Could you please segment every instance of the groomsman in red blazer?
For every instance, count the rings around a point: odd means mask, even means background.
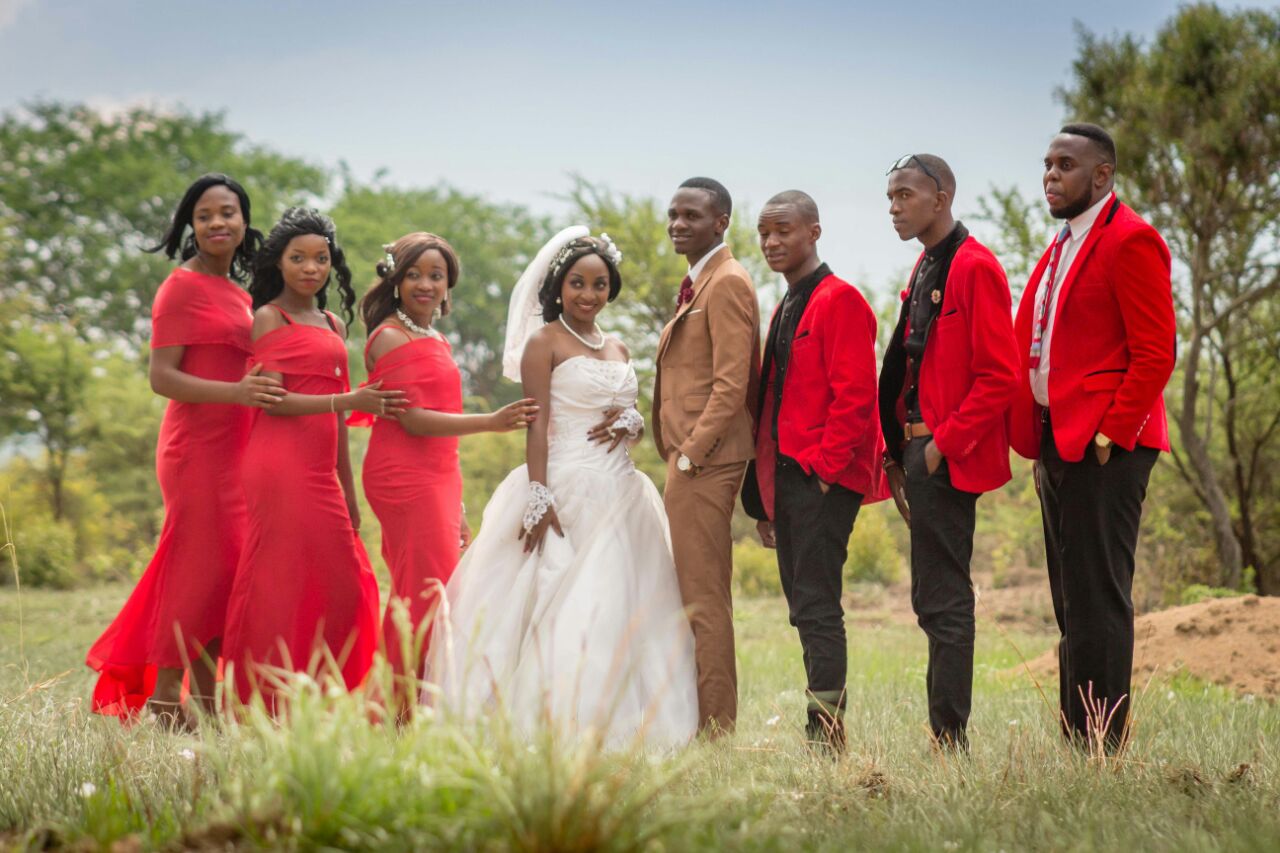
[[[1122,746],[1127,732],[1134,637],[1131,591],[1142,502],[1159,451],[1170,449],[1162,394],[1175,364],[1175,319],[1171,291],[1169,251],[1158,232],[1115,196],[1116,147],[1106,131],[1093,124],[1069,124],[1052,140],[1044,160],[1043,186],[1050,213],[1066,223],[1038,264],[1020,302],[1014,328],[1021,358],[1021,382],[1009,418],[1012,445],[1021,455],[1037,460],[1035,475],[1041,500],[1050,583],[1059,630],[1060,698],[1063,728],[1067,736],[1091,738],[1113,750]]]
[[[1005,417],[1019,383],[1017,351],[1013,331],[1010,289],[1004,272],[994,255],[951,215],[957,181],[947,162],[931,154],[901,157],[888,172],[889,211],[900,240],[918,239],[925,248],[915,266],[882,367],[879,391],[880,420],[886,445],[885,466],[893,496],[910,528],[913,608],[930,644],[926,683],[931,730],[938,745],[966,749],[971,700],[975,627],[975,599],[970,579],[977,497],[998,488],[1011,478]]]
[[[809,699],[806,732],[809,741],[843,750],[847,649],[841,595],[848,541],[861,503],[887,498],[880,461],[884,446],[876,425],[875,314],[859,290],[834,275],[818,257],[816,245],[821,233],[817,207],[810,195],[790,190],[770,198],[758,217],[758,234],[767,264],[786,279],[788,290],[771,321],[766,342],[756,432],[756,460],[744,483],[743,506],[755,519],[764,545],[777,548],[781,581],[802,646]]]

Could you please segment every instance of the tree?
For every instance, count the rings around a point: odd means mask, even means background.
[[[62,521],[66,511],[64,485],[72,453],[83,444],[87,425],[83,410],[92,367],[91,347],[81,340],[67,327],[58,323],[34,321],[24,315],[18,300],[7,300],[0,305],[10,319],[0,326],[0,351],[5,352],[0,367],[0,385],[5,391],[0,397],[0,435],[35,435],[44,451],[43,475],[54,520]]]
[[[27,297],[33,315],[48,320],[79,318],[75,328],[88,340],[116,335],[139,347],[149,334],[148,310],[155,291],[170,267],[168,259],[140,251],[160,240],[181,194],[195,177],[207,171],[223,171],[239,179],[251,194],[255,225],[265,230],[284,205],[318,197],[327,187],[327,174],[318,167],[247,144],[240,135],[224,129],[221,113],[160,112],[143,107],[109,117],[82,105],[39,102],[0,117],[0,218],[17,240],[0,265],[0,276],[14,292]]]
[[[1177,262],[1175,294],[1182,342],[1180,384],[1171,395],[1181,451],[1174,457],[1179,470],[1209,512],[1221,567],[1220,584],[1239,588],[1247,566],[1255,572],[1258,592],[1280,595],[1275,506],[1280,402],[1275,386],[1280,320],[1271,298],[1280,290],[1280,12],[1272,10],[1223,11],[1214,4],[1186,6],[1159,31],[1150,47],[1129,35],[1103,39],[1082,29],[1072,83],[1058,94],[1074,119],[1094,120],[1111,130],[1120,150],[1119,191],[1162,232]]]
[[[618,301],[606,311],[601,324],[625,339],[642,376],[650,379],[659,336],[664,326],[673,317],[679,285],[687,270],[685,259],[675,253],[667,233],[667,200],[620,195],[575,175],[567,199],[573,206],[576,219],[589,226],[593,234],[608,233],[623,253],[621,268],[623,288]],[[726,238],[738,260],[746,266],[758,288],[763,301],[773,303],[777,298],[765,284],[777,278],[765,265],[758,249],[754,217],[748,209],[736,208]],[[642,381],[642,388],[651,388],[653,383]]]
[[[361,295],[375,280],[374,266],[383,257],[382,245],[412,231],[431,231],[447,239],[460,256],[461,276],[454,292],[452,313],[439,324],[450,339],[469,394],[482,397],[496,405],[516,398],[519,389],[501,380],[501,359],[509,295],[521,271],[549,234],[549,224],[518,206],[496,204],[445,186],[426,189],[405,189],[357,182],[348,173],[343,176],[344,189],[332,213]]]

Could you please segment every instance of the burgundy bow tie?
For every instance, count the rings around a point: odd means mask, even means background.
[[[693,298],[693,282],[687,274],[682,280],[677,300],[677,309],[687,302],[691,302]]]

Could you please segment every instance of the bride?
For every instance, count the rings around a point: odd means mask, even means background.
[[[627,450],[639,439],[645,422],[635,407],[639,385],[626,346],[598,329],[595,317],[621,290],[620,253],[605,233],[593,238],[585,226],[562,230],[538,254],[513,289],[504,352],[504,376],[523,383],[525,396],[537,399],[540,412],[527,431],[526,462],[503,480],[484,511],[482,527],[451,578],[433,630],[427,675],[428,700],[466,718],[501,710],[523,731],[548,723],[561,733],[595,735],[608,745],[676,746],[691,740],[698,720],[692,636],[681,605],[662,500],[652,482],[634,467]]]

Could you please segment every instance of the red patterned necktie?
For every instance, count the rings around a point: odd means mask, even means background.
[[[1058,267],[1065,243],[1070,237],[1070,224],[1063,226],[1055,242],[1048,273],[1047,283],[1043,289],[1043,298],[1037,306],[1030,356],[1030,368],[1038,369],[1041,359],[1042,341],[1048,325],[1052,299],[1056,283]]]
[[[687,274],[682,280],[677,300],[677,309],[687,302],[691,302],[693,298],[693,282]]]

